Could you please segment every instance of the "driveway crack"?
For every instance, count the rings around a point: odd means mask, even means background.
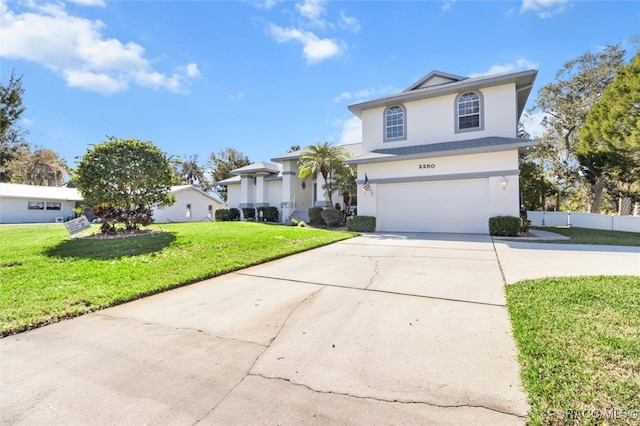
[[[237,342],[257,345],[265,348],[269,346],[263,343],[255,342],[254,341],[238,339],[230,337],[216,335],[202,329],[187,327],[173,327],[162,323],[151,321],[146,321],[134,318],[123,316],[118,316],[102,313],[93,313],[92,315],[100,316],[116,320],[132,321],[144,326],[167,329],[167,330],[186,331],[194,331],[215,339],[233,341]]]
[[[277,338],[285,327],[291,316],[308,300],[313,297],[325,288],[325,285],[310,294],[303,299],[292,309],[284,320],[283,320],[280,328],[276,334],[269,342],[266,346],[262,345],[264,349],[255,359],[251,365],[247,370],[247,372],[238,383],[235,384],[211,409],[197,420],[194,425],[199,423],[217,409],[220,404],[225,401],[230,394],[239,386],[243,383],[246,378],[253,374],[251,372],[260,358],[264,355],[271,345]]]
[[[317,390],[305,384],[295,382],[290,379],[279,377],[272,377],[256,373],[249,373],[250,376],[260,377],[269,380],[278,380],[287,382],[295,386],[303,387],[310,391],[315,393],[342,396],[363,400],[369,400],[387,403],[393,403],[411,405],[421,405],[446,409],[469,408],[479,408],[523,419],[527,416],[519,414],[481,405],[467,404],[450,404],[452,405],[439,404],[423,401],[404,400],[380,398],[369,396],[362,396],[341,392]]]
[[[372,284],[375,278],[378,276],[379,272],[379,262],[371,257],[368,257],[369,260],[374,262],[374,271],[372,275],[369,280],[368,284],[364,287],[366,291]]]

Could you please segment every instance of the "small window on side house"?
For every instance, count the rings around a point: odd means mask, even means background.
[[[61,203],[59,202],[47,202],[46,205],[46,210],[61,210]]]
[[[45,202],[39,201],[28,201],[28,210],[44,210],[45,208]]]
[[[187,204],[186,207],[186,218],[190,218],[191,216],[191,204]]]

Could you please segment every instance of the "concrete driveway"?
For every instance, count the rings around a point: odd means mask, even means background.
[[[541,268],[527,269],[520,253],[537,254],[541,249],[517,247],[522,243],[495,242],[485,235],[392,234],[370,234],[50,326],[0,340],[2,394],[0,411],[2,424],[202,424],[206,425],[259,424],[523,424],[528,407],[520,385],[516,351],[505,306],[503,270],[508,282]],[[640,260],[640,252],[622,253],[629,262]],[[584,255],[570,250],[567,261]],[[587,259],[590,265],[600,257]]]

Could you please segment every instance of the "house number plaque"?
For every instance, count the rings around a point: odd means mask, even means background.
[[[418,167],[420,169],[431,169],[435,168],[435,164],[419,164]]]

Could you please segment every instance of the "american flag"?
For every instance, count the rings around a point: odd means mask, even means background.
[[[371,190],[371,187],[368,180],[367,174],[365,172],[365,179],[364,183],[363,188],[365,192]]]

